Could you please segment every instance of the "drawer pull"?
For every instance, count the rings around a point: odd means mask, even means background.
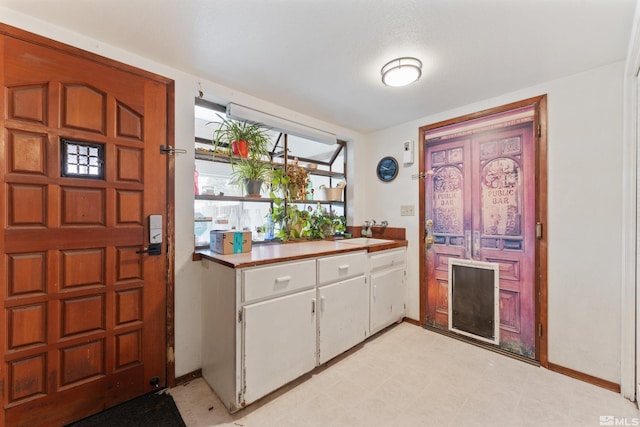
[[[314,314],[315,314],[316,310],[316,300],[314,299],[310,302],[312,302],[311,307],[312,305],[312,309],[311,313]]]
[[[344,264],[346,265],[342,265],[337,268],[340,270],[345,270],[349,268],[349,264]]]
[[[275,283],[280,283],[289,282],[291,280],[291,276],[282,276],[284,277],[279,277],[275,279]]]

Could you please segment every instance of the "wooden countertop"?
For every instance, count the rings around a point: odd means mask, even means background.
[[[276,244],[254,245],[251,252],[236,254],[222,255],[207,249],[196,250],[196,256],[234,268],[241,268],[295,260],[365,250],[369,252],[374,252],[407,246],[408,242],[404,240],[391,240],[387,242],[361,243],[345,243],[345,240],[317,240],[300,242]]]

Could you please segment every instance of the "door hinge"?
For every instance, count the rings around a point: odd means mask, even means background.
[[[241,308],[238,312],[238,321],[239,323],[242,322],[243,318],[242,311]]]
[[[168,154],[172,155],[179,154],[186,154],[187,151],[184,149],[178,149],[171,146],[164,147],[166,146],[162,145],[160,147],[160,154]]]
[[[540,240],[541,238],[542,240],[542,224],[541,222],[537,222],[536,224],[535,231],[536,239]]]
[[[539,323],[538,328],[538,333],[539,337],[542,337],[542,325],[543,324]]]
[[[541,137],[542,135],[542,125],[540,124],[538,124],[537,129],[537,137]]]

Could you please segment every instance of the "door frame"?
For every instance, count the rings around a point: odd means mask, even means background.
[[[165,86],[167,95],[166,104],[166,140],[164,146],[173,147],[175,138],[175,84],[174,80],[97,54],[15,27],[0,22],[0,34],[94,62],[154,81]],[[166,331],[166,375],[167,387],[173,387],[175,383],[175,315],[175,176],[175,161],[173,155],[166,154],[166,199],[167,207],[165,231],[166,239],[165,255],[167,268],[166,275],[166,309],[165,313]],[[5,373],[0,373],[0,379],[4,378]]]
[[[427,175],[425,169],[425,136],[426,132],[439,128],[504,112],[515,109],[534,105],[534,146],[535,168],[535,222],[542,224],[542,235],[535,243],[535,293],[537,297],[535,303],[535,314],[538,331],[535,342],[535,358],[543,367],[548,367],[548,361],[547,272],[547,244],[548,240],[547,211],[547,95],[545,94],[435,123],[420,127],[418,136],[419,146],[419,209],[419,228],[423,234],[426,227],[425,209],[426,201],[426,190],[425,179]],[[425,244],[419,244],[419,272],[420,324],[425,326],[427,315],[427,253]]]

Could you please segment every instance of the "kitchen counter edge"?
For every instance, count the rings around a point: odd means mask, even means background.
[[[304,259],[365,250],[370,253],[408,246],[408,240],[395,240],[391,242],[366,244],[361,245],[340,243],[332,240],[319,240],[277,244],[273,245],[254,245],[251,252],[225,255],[214,252],[208,249],[195,250],[193,260],[205,259],[236,269]]]

